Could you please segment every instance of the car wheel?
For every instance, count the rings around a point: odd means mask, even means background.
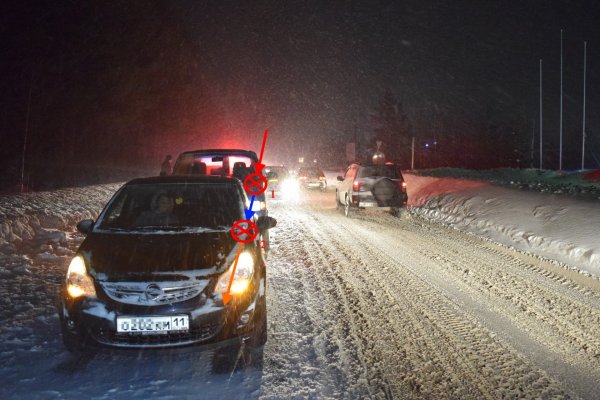
[[[212,373],[217,374],[228,374],[232,373],[235,369],[239,367],[243,367],[243,361],[244,357],[243,353],[242,353],[244,349],[241,344],[234,347],[221,349],[217,352],[214,352],[212,358]]]
[[[259,305],[257,309],[258,319],[255,330],[250,338],[247,343],[250,348],[255,349],[264,346],[266,343],[268,338],[267,317],[266,299],[263,295],[263,300],[259,301]]]
[[[336,210],[341,210],[342,206],[339,199],[339,193],[337,189],[336,190],[335,198],[336,204]]]
[[[345,197],[344,210],[344,214],[346,217],[350,217],[351,211],[350,202],[348,196]]]
[[[400,215],[400,208],[398,207],[391,207],[390,210],[390,214],[395,217],[399,217]]]
[[[84,348],[84,343],[82,339],[78,335],[74,334],[67,330],[63,323],[61,323],[61,328],[63,343],[66,349],[71,353],[75,354],[79,354]]]

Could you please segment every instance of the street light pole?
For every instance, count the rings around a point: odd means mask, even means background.
[[[582,148],[581,169],[584,170],[585,158],[585,139],[586,135],[585,131],[586,115],[586,61],[587,41],[584,41],[584,62],[583,85],[583,106],[582,129]]]
[[[543,139],[542,130],[542,111],[543,113],[542,104],[542,58],[539,61],[539,116],[540,120],[539,127],[539,169],[541,170],[543,167],[543,156],[542,143]]]
[[[560,49],[561,47],[560,66],[560,126],[559,133],[560,131],[559,144],[559,171],[562,171],[562,158],[563,136],[563,29],[561,29],[561,44]]]

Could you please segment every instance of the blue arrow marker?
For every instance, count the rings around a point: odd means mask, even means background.
[[[251,198],[251,200],[250,205],[248,210],[244,210],[245,214],[247,220],[250,220],[255,213],[256,212],[252,211],[253,205],[255,199],[255,195],[254,194]]]

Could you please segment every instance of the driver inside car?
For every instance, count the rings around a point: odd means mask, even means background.
[[[160,192],[153,197],[150,205],[151,209],[150,211],[144,211],[139,215],[134,223],[134,226],[170,226],[179,224],[177,216],[173,214],[174,200],[165,192]]]

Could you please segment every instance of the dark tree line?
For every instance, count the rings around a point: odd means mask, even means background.
[[[0,116],[2,175],[0,179],[0,191],[14,189],[20,180],[21,152],[24,142],[24,127],[28,118],[29,134],[25,156],[25,184],[34,189],[100,181],[120,170],[124,176],[150,168],[156,169],[165,152],[186,147],[198,132],[199,126],[208,131],[222,128],[225,122],[217,117],[223,114],[222,106],[213,100],[219,97],[217,88],[208,84],[202,73],[203,52],[198,42],[184,29],[182,11],[168,2],[59,2],[42,10],[34,5],[6,5],[2,19],[4,50],[0,84],[1,102]],[[26,111],[29,103],[29,118]]]
[[[410,168],[413,137],[415,145],[415,168],[456,167],[470,168],[531,167],[531,125],[517,117],[512,120],[503,120],[490,108],[480,120],[465,119],[436,108],[425,110],[417,115],[410,115],[403,110],[402,102],[388,89],[382,96],[372,115],[373,133],[370,137],[365,151],[361,154],[363,161],[367,161],[377,148],[377,141],[382,142],[380,149],[386,156],[387,161],[399,162],[403,168]]]

